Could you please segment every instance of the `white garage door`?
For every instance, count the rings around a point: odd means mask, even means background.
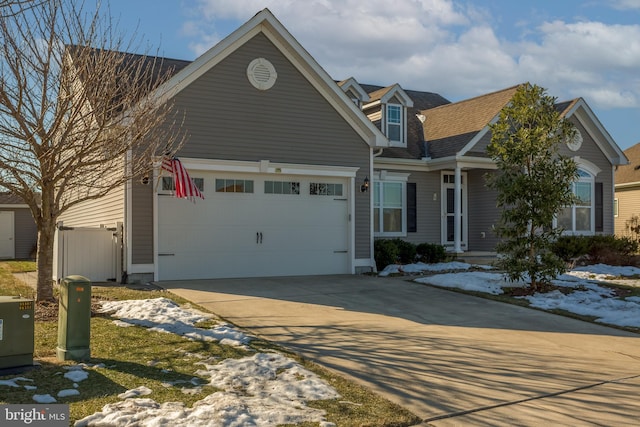
[[[286,176],[276,175],[221,173],[190,171],[191,178],[202,179],[205,198],[194,203],[163,194],[158,195],[158,246],[159,280],[247,277],[349,273],[348,180],[343,178]]]

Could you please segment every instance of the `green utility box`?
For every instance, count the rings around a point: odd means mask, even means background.
[[[0,369],[17,367],[22,366],[33,365],[34,339],[34,300],[24,298],[17,296],[0,296]]]
[[[90,328],[91,306],[91,282],[87,278],[80,276],[69,276],[62,279],[60,286],[59,313],[58,322],[58,336],[57,359],[62,360],[86,360],[90,358]]]

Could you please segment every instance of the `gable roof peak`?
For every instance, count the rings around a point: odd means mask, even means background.
[[[369,93],[370,101],[371,102],[387,103],[393,96],[397,97],[401,101],[404,106],[409,107],[413,107],[413,101],[397,82],[392,85],[387,86]]]

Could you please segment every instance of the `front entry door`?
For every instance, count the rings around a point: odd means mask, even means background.
[[[442,174],[442,188],[441,192],[442,208],[442,223],[441,227],[442,233],[442,244],[450,249],[453,248],[455,241],[455,226],[460,227],[461,248],[466,249],[467,245],[467,201],[465,181],[466,181],[466,174],[461,174],[461,188],[462,196],[460,224],[456,225],[455,216],[455,174],[447,172]]]

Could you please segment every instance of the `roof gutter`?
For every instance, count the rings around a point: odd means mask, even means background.
[[[637,182],[631,182],[615,184],[614,188],[615,187],[617,189],[621,189],[635,187],[640,186],[640,181],[635,181]]]

